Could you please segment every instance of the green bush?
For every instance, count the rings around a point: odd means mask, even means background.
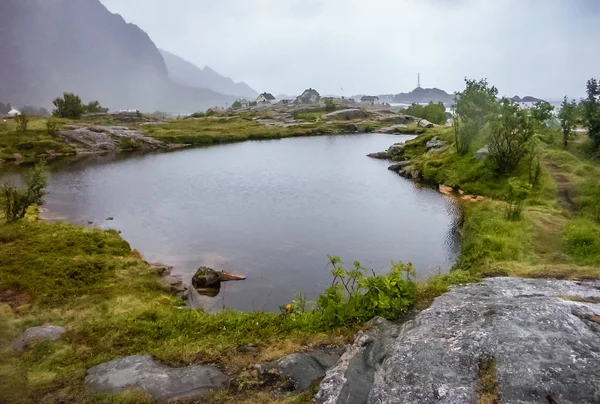
[[[328,112],[333,112],[336,110],[336,106],[332,99],[325,99],[325,111]]]
[[[523,205],[526,198],[530,195],[532,186],[523,182],[516,178],[512,177],[508,181],[508,187],[506,199],[508,203],[506,210],[506,218],[513,221],[520,219],[522,215]]]
[[[80,97],[72,93],[64,93],[62,98],[58,98],[53,101],[55,108],[53,115],[61,118],[74,119],[79,119],[85,111],[85,107]]]
[[[103,108],[99,102],[100,101],[92,101],[85,105],[84,108],[84,112],[87,113],[104,113],[108,112],[108,108]]]
[[[29,121],[25,114],[20,114],[15,117],[16,125],[16,131],[19,133],[23,133],[27,131],[27,128]]]
[[[58,124],[56,120],[52,118],[49,118],[46,122],[46,128],[49,135],[53,137],[57,135],[58,133]]]
[[[422,105],[414,103],[405,110],[406,114],[425,119],[433,123],[438,124],[444,124],[446,121],[446,116],[445,107],[443,103],[439,102],[440,103],[429,102],[429,105]]]
[[[580,265],[589,265],[593,266],[600,265],[600,227],[594,222],[584,218],[578,218],[569,222],[565,229],[564,234],[565,248],[568,255],[573,258],[576,263]]]
[[[39,205],[43,204],[43,198],[45,194],[45,188],[47,184],[47,179],[45,173],[45,164],[42,162],[35,166],[25,174],[25,180],[26,188],[19,188],[13,185],[7,183],[0,187],[0,191],[2,195],[3,203],[2,209],[4,213],[7,222],[14,222],[24,217],[28,207],[35,204]]]

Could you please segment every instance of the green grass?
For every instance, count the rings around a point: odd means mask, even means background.
[[[565,252],[579,265],[590,266],[600,266],[600,226],[597,222],[587,218],[577,218],[568,222],[564,231]]]

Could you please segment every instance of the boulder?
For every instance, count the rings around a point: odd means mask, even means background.
[[[333,112],[323,115],[322,118],[326,120],[349,120],[365,118],[368,116],[366,112],[360,109],[347,109]]]
[[[446,195],[453,195],[454,191],[455,190],[451,187],[441,184],[439,184],[439,192]]]
[[[398,173],[406,168],[406,167],[411,165],[411,162],[409,161],[403,161],[390,165],[387,169],[395,172]]]
[[[327,370],[335,366],[340,356],[340,352],[333,350],[326,351],[318,351],[302,353],[296,353],[272,362],[256,365],[254,367],[258,372],[261,377],[273,378],[274,376],[281,381],[287,382],[287,386],[290,390],[299,391],[304,391],[308,389],[312,383],[324,377]]]
[[[169,401],[183,399],[200,399],[212,390],[223,387],[228,381],[228,377],[221,371],[214,366],[198,365],[179,368],[170,368],[154,361],[150,355],[138,355],[121,358],[92,367],[87,372],[85,383],[87,387],[93,390],[106,393],[114,393],[125,390],[134,389],[141,390],[149,394],[154,398],[161,401]]]
[[[439,150],[447,146],[448,142],[438,139],[438,137],[434,137],[434,138],[426,143],[426,148],[428,152],[434,150]]]
[[[200,267],[195,274],[192,279],[192,283],[194,287],[199,288],[207,288],[216,285],[220,283],[220,276],[219,272],[211,268],[207,267]]]
[[[405,149],[404,145],[400,144],[401,143],[396,143],[388,148],[387,152],[392,158],[399,157],[403,155],[404,155]]]
[[[486,145],[484,146],[475,152],[475,158],[479,161],[485,161],[489,155],[490,154],[489,147],[490,146]]]
[[[235,281],[246,280],[246,277],[242,275],[230,272],[222,271],[218,274],[221,282],[231,281]]]
[[[13,156],[14,159],[17,160],[22,160],[23,158],[23,156],[22,155],[18,153],[14,153]]]
[[[392,157],[387,153],[389,152],[378,152],[376,153],[371,153],[367,155],[368,157],[378,159],[389,159]]]
[[[425,119],[420,119],[417,124],[418,124],[418,126],[425,128],[433,128],[434,126],[434,124]]]
[[[483,380],[491,379],[501,403],[600,403],[600,324],[595,320],[600,312],[600,304],[596,303],[600,297],[600,282],[579,282],[551,280],[508,278],[488,278],[482,283],[456,287],[435,300],[430,307],[402,326],[385,359],[376,373],[367,399],[343,400],[334,395],[326,403],[468,403],[479,402],[478,394]],[[327,376],[321,386],[320,396],[331,389],[325,383]]]
[[[162,278],[163,283],[168,287],[170,288],[171,292],[176,293],[182,293],[186,291],[187,287],[184,283],[181,275],[167,275]]]
[[[402,132],[402,129],[406,129],[408,125],[402,124],[398,124],[383,128],[377,130],[377,133],[389,134],[400,133]]]
[[[67,330],[62,327],[51,325],[28,328],[26,331],[14,340],[11,345],[14,350],[21,351],[34,344],[45,341],[52,341],[60,339]]]

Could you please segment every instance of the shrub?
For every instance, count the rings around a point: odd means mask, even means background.
[[[84,112],[87,113],[104,113],[108,112],[108,108],[103,108],[99,102],[100,101],[92,101],[85,105],[84,108]]]
[[[52,118],[49,118],[46,122],[46,128],[49,135],[53,137],[57,135],[58,133],[58,124],[56,120]]]
[[[17,123],[16,130],[17,132],[22,133],[26,131],[27,129],[28,123],[29,121],[25,114],[20,114],[15,117],[16,125]]]
[[[53,102],[56,108],[53,112],[53,115],[62,118],[75,119],[79,119],[85,111],[85,107],[80,97],[72,93],[64,93],[62,98],[56,98]]]
[[[8,183],[3,185],[0,189],[4,204],[3,209],[5,216],[6,222],[14,222],[24,217],[28,207],[35,204],[39,205],[43,204],[43,198],[45,194],[45,188],[47,184],[47,179],[45,173],[45,163],[38,164],[25,174],[25,180],[26,188],[19,188]]]
[[[523,182],[516,178],[512,177],[508,180],[507,204],[506,217],[509,220],[517,220],[521,218],[523,207],[523,203],[529,195],[531,191],[531,185]]]
[[[463,92],[457,93],[456,112],[461,121],[461,126],[458,137],[457,148],[458,152],[465,155],[470,149],[471,144],[473,140],[483,128],[489,116],[493,115],[497,108],[497,102],[496,97],[498,93],[497,87],[489,86],[486,79],[476,80],[465,79],[466,88]]]
[[[430,102],[426,106],[414,103],[407,108],[405,112],[409,115],[411,115],[428,120],[429,121],[436,124],[444,124],[446,121],[446,116],[445,107],[443,103],[439,102],[439,103]]]
[[[336,106],[332,99],[326,99],[325,102],[325,111],[328,112],[333,112],[336,110]]]

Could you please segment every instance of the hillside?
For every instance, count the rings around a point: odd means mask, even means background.
[[[431,101],[436,102],[441,102],[445,104],[452,104],[454,101],[454,94],[449,94],[443,90],[436,88],[424,88],[418,87],[408,93],[380,95],[380,99],[385,102],[406,104],[419,103],[427,103]]]
[[[17,105],[35,105],[49,107],[53,99],[65,91],[77,92],[84,100],[97,99],[104,105],[113,109],[134,108],[146,111],[163,110],[178,112],[192,111],[227,102],[232,98],[209,90],[184,86],[171,80],[161,54],[147,34],[137,26],[126,22],[120,15],[111,13],[99,0],[5,0],[0,3],[0,58],[0,100]]]
[[[223,76],[209,67],[200,68],[192,63],[180,57],[165,50],[159,49],[164,59],[170,78],[180,84],[195,87],[205,88],[219,93],[252,99],[256,98],[258,93],[243,82],[236,83],[231,78]]]

